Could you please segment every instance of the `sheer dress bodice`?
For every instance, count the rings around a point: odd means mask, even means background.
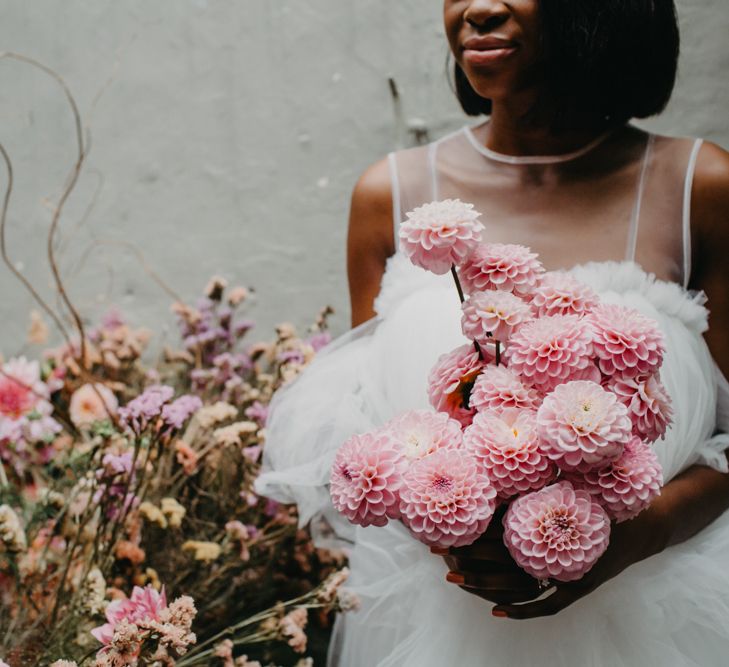
[[[487,122],[473,127],[467,126],[427,145],[390,153],[389,159],[393,188],[393,219],[396,226],[412,208],[436,199],[457,198],[475,205],[486,228],[484,237],[493,242],[519,243],[533,248],[548,269],[567,268],[586,261],[633,260],[658,278],[687,285],[690,272],[690,201],[694,167],[701,140],[663,137],[626,126],[605,134],[578,151],[562,156],[506,156],[491,151],[484,145]]]

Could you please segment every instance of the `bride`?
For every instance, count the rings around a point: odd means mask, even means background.
[[[728,466],[729,387],[721,371],[729,372],[729,265],[723,256],[729,247],[729,153],[705,141],[648,134],[628,122],[660,113],[670,97],[676,73],[678,32],[672,0],[444,0],[444,24],[453,56],[456,92],[466,114],[489,118],[423,146],[392,153],[363,173],[352,195],[348,244],[348,267],[353,329],[328,347],[296,382],[275,398],[259,491],[285,502],[296,502],[321,544],[345,541],[350,545],[351,585],[363,600],[361,610],[338,618],[329,654],[330,665],[355,666],[504,665],[607,666],[668,665],[725,665],[729,651],[729,512]],[[335,449],[351,434],[378,427],[400,411],[427,407],[426,378],[438,356],[463,343],[458,300],[447,276],[434,276],[411,265],[397,247],[397,226],[407,211],[427,202],[448,197],[470,202],[482,213],[485,241],[530,245],[548,270],[565,269],[598,292],[603,300],[632,306],[657,320],[666,338],[667,352],[661,375],[674,404],[674,424],[655,447],[667,480],[661,496],[636,519],[613,526],[609,548],[584,579],[544,590],[515,566],[502,543],[499,520],[471,547],[430,552],[395,521],[384,527],[354,528],[335,514],[326,489]]]

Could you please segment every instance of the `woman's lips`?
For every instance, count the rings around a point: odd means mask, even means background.
[[[466,62],[475,65],[486,65],[495,64],[506,59],[516,52],[517,48],[514,46],[508,47],[485,49],[480,50],[474,49],[465,49],[463,52],[463,57]]]
[[[491,36],[474,36],[464,41],[463,46],[463,54],[464,60],[474,65],[488,65],[497,63],[511,56],[518,48],[516,43],[508,39]]]

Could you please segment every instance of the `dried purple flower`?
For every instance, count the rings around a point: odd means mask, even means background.
[[[177,429],[181,429],[186,421],[199,409],[202,407],[202,402],[199,397],[192,395],[183,395],[171,403],[163,406],[162,411],[162,418],[167,425]]]

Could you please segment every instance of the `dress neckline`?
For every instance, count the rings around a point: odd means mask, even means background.
[[[606,131],[587,144],[569,153],[550,155],[510,155],[497,152],[483,145],[474,134],[473,130],[487,123],[487,122],[474,126],[464,125],[463,131],[467,139],[478,152],[490,159],[499,162],[510,164],[551,164],[567,162],[583,156],[601,144],[612,134],[612,130]]]

